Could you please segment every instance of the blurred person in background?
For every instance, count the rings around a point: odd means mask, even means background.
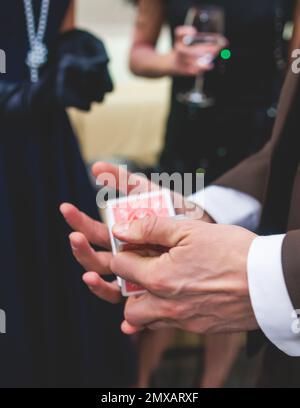
[[[138,9],[130,57],[130,68],[135,75],[151,78],[172,77],[172,86],[169,117],[167,123],[164,147],[159,159],[158,170],[167,172],[194,173],[200,168],[205,171],[205,182],[209,183],[248,156],[261,148],[270,137],[276,114],[276,107],[287,64],[289,48],[300,42],[300,34],[298,29],[294,30],[294,35],[290,44],[283,39],[284,28],[292,18],[297,2],[297,17],[300,9],[298,0],[254,0],[246,3],[236,0],[216,0],[209,3],[223,8],[225,17],[225,36],[228,42],[226,61],[219,56],[220,47],[211,47],[210,52],[215,59],[213,64],[209,62],[199,65],[199,45],[194,49],[184,44],[186,36],[193,35],[195,28],[186,25],[187,15],[193,6],[206,6],[208,1],[194,0],[137,0]],[[201,383],[203,387],[221,386],[226,379],[240,346],[240,337],[235,335],[210,336],[206,339],[205,368]],[[142,374],[142,382],[146,384],[153,368],[157,365],[160,356],[172,337],[172,332],[164,331],[158,334],[142,334],[140,363]],[[203,108],[180,101],[178,96],[194,87],[195,77],[200,74],[205,74],[204,90],[206,94],[213,95],[215,102],[211,107]],[[156,47],[164,23],[170,26],[173,48],[168,54],[160,54]],[[157,352],[149,358],[149,350],[154,348]]]
[[[167,125],[164,148],[159,160],[159,168],[170,173],[177,172],[195,172],[199,168],[204,168],[207,184],[212,181],[246,157],[263,146],[270,135],[276,113],[276,106],[285,71],[289,45],[283,38],[284,27],[292,18],[296,0],[255,0],[246,3],[235,0],[215,0],[208,4],[223,7],[225,19],[225,34],[230,52],[226,56],[227,60],[217,57],[220,50],[217,45],[211,52],[215,58],[214,64],[202,62],[199,66],[199,47],[191,47],[184,45],[183,38],[196,29],[187,25],[187,15],[193,6],[202,6],[208,3],[201,0],[137,0],[138,10],[130,58],[130,68],[135,75],[151,78],[172,77],[172,87],[169,116]],[[215,103],[206,109],[179,101],[178,95],[193,88],[196,75],[205,73],[205,92],[213,96]],[[170,26],[173,48],[168,54],[160,54],[155,48],[164,22]]]
[[[5,310],[7,321],[7,333],[0,336],[0,387],[93,387],[132,386],[135,382],[135,357],[130,339],[120,333],[119,326],[122,319],[122,310],[117,306],[109,306],[104,302],[97,300],[84,289],[81,280],[82,270],[74,260],[70,250],[68,236],[69,232],[58,210],[60,203],[67,200],[74,202],[94,217],[98,217],[94,191],[88,179],[75,137],[64,108],[71,106],[88,111],[93,101],[102,102],[106,92],[112,91],[112,85],[107,69],[108,58],[102,42],[86,32],[74,29],[74,2],[67,0],[0,0],[0,48],[6,51],[7,62],[6,73],[0,76],[0,197],[0,258],[1,262],[0,283],[0,307]]]

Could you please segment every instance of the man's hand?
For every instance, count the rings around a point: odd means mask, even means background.
[[[121,329],[126,333],[131,334],[146,327],[153,329],[175,327],[194,332],[203,333],[235,332],[253,330],[258,327],[251,305],[247,276],[247,259],[249,248],[256,235],[240,227],[209,224],[197,220],[183,221],[161,218],[149,217],[141,220],[114,226],[113,233],[117,238],[133,244],[162,245],[167,251],[155,257],[137,253],[123,252],[111,259],[110,266],[112,271],[123,278],[141,285],[147,289],[148,293],[128,300],[125,309],[125,320]]]
[[[105,224],[93,220],[70,204],[66,203],[61,205],[60,210],[66,221],[74,231],[70,236],[70,242],[73,253],[76,259],[83,267],[88,272],[83,275],[83,280],[92,292],[100,298],[113,303],[121,302],[121,294],[117,282],[109,283],[102,279],[102,276],[113,274],[110,268],[112,257],[108,230]],[[99,184],[117,188],[124,193],[124,189],[129,193],[137,188],[141,192],[153,191],[159,189],[159,186],[155,185],[144,177],[128,173],[125,169],[106,163],[98,162],[93,167],[93,173]],[[201,218],[206,221],[213,222],[207,214],[203,214],[203,210],[199,207],[191,203],[187,203],[181,195],[174,193],[173,200],[177,207],[177,214],[187,214],[192,218]],[[103,251],[96,252],[90,244],[93,244],[106,249]],[[107,177],[108,174],[113,177]]]
[[[117,303],[121,301],[121,294],[117,282],[109,283],[104,280],[101,276],[111,275],[110,263],[112,258],[109,235],[106,225],[92,219],[72,205],[66,203],[61,205],[60,210],[66,221],[74,231],[69,237],[73,254],[76,259],[83,267],[87,271],[94,271],[83,274],[83,281],[95,295],[102,299],[112,303]],[[107,249],[107,251],[102,251],[96,252],[90,244],[93,244]]]

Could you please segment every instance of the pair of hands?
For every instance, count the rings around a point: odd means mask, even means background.
[[[83,276],[83,281],[96,296],[113,303],[121,302],[121,295],[116,281],[112,283],[106,282],[101,276],[115,274],[130,281],[141,284],[148,292],[138,297],[132,297],[127,300],[124,313],[125,319],[121,328],[124,333],[132,334],[145,328],[156,329],[174,327],[203,334],[254,330],[258,327],[250,301],[247,276],[247,259],[249,248],[256,235],[240,227],[218,225],[202,221],[213,221],[206,215],[200,219],[179,220],[151,217],[129,223],[114,226],[113,233],[116,238],[135,245],[159,246],[165,248],[164,253],[150,250],[123,252],[114,257],[110,251],[110,242],[108,230],[105,225],[90,218],[70,204],[62,204],[61,211],[67,222],[75,231],[69,237],[74,256],[87,272]],[[101,185],[108,181],[102,177],[109,173],[116,182],[117,189],[121,184],[119,178],[128,180],[129,174],[124,170],[106,163],[97,163],[93,168],[93,174]],[[139,186],[140,192],[158,188],[142,177],[132,176],[128,191]],[[195,219],[204,213],[198,207],[187,205],[182,197],[175,195],[174,199],[182,202],[182,213],[188,209]],[[107,251],[96,252],[90,244],[105,247]]]
[[[197,34],[197,30],[193,27],[185,26],[180,26],[175,31],[175,42],[174,47],[169,56],[169,65],[168,74],[175,76],[196,76],[199,74],[204,73],[214,68],[213,60],[218,56],[220,52],[228,43],[225,37],[219,35],[220,41],[216,44],[200,44],[192,46],[185,45],[184,39],[188,37],[192,37]],[[211,57],[207,59],[203,57],[208,55]]]

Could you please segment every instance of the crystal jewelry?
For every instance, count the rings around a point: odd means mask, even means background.
[[[46,46],[44,42],[43,43],[46,30],[50,3],[50,0],[42,0],[40,15],[37,31],[36,28],[34,14],[33,9],[32,0],[23,0],[24,4],[25,13],[27,28],[28,37],[29,41],[30,49],[27,55],[26,62],[27,66],[30,68],[30,72],[31,82],[37,82],[39,77],[39,68],[47,61],[47,57],[48,51]]]

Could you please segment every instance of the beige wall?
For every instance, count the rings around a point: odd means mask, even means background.
[[[148,80],[134,77],[128,70],[128,54],[136,10],[124,0],[77,0],[77,23],[79,27],[87,29],[99,36],[105,41],[111,60],[110,68],[115,84],[115,92],[107,97],[105,104],[99,105],[94,105],[92,112],[87,114],[71,110],[71,116],[78,131],[84,155],[87,160],[95,160],[102,157],[117,156],[127,157],[147,163],[153,163],[161,147],[164,130],[164,125],[167,109],[169,83],[168,79],[156,80]],[[159,47],[163,51],[169,47],[168,34],[163,32]]]

